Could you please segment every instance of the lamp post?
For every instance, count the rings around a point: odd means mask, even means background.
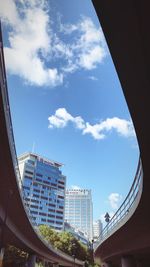
[[[74,267],[75,267],[75,255],[74,254],[72,255],[74,259]]]
[[[72,255],[74,259],[74,267],[75,267],[75,263],[76,251],[76,244],[73,240],[72,245],[72,249],[73,255]]]
[[[92,258],[92,266],[94,263],[94,255],[93,254],[94,250],[93,252],[94,248],[93,250],[94,239],[92,239],[91,244],[91,252],[92,256],[91,254]]]

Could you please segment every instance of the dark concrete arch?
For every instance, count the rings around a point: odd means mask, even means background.
[[[142,262],[143,266],[149,266],[150,256],[150,216],[149,207],[150,185],[150,165],[149,161],[150,145],[150,128],[149,124],[150,104],[150,38],[149,27],[150,23],[149,8],[149,1],[145,0],[129,0],[123,1],[117,0],[113,1],[109,0],[92,0],[94,6],[99,19],[113,60],[123,91],[135,128],[137,136],[143,168],[143,192],[138,206],[132,217],[117,231],[100,245],[96,252],[95,257],[114,262],[118,262],[119,265],[121,256],[130,254],[134,256],[137,261]]]

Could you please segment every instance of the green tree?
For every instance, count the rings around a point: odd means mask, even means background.
[[[9,245],[5,248],[4,261],[4,267],[6,266],[15,267],[19,266],[23,266],[25,262],[26,262],[28,257],[28,253],[14,246],[10,245]]]
[[[89,258],[89,252],[88,248],[78,241],[71,233],[67,232],[62,232],[58,233],[54,230],[50,228],[51,227],[45,225],[41,225],[39,228],[39,230],[44,239],[46,240],[52,245],[56,248],[68,254],[69,255],[84,261],[85,260]]]
[[[59,239],[59,234],[54,230],[48,226],[46,225],[40,225],[39,227],[39,231],[43,238],[49,243],[55,247],[56,247],[55,244],[55,242],[59,241],[60,237]]]

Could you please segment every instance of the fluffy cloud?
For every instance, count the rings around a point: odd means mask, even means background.
[[[6,0],[4,1],[0,1],[0,15],[2,22],[9,26],[8,31],[8,36],[9,46],[5,47],[4,51],[5,55],[6,67],[11,74],[18,75],[27,82],[40,86],[46,85],[47,86],[54,87],[63,83],[64,79],[68,73],[72,73],[80,69],[90,70],[96,67],[100,63],[106,55],[105,42],[101,29],[96,27],[90,18],[83,17],[75,24],[63,24],[62,22],[58,23],[59,31],[54,33],[53,26],[53,22],[50,17],[50,13],[48,9],[48,1],[32,0],[33,1],[25,0],[16,1],[14,0]],[[61,37],[67,34],[69,37],[67,42],[61,41],[66,39]]]
[[[122,119],[116,117],[112,118],[109,118],[94,125],[92,125],[89,123],[84,121],[82,117],[81,116],[73,117],[70,113],[69,114],[65,108],[60,108],[56,110],[55,114],[51,116],[48,118],[49,122],[49,128],[54,128],[54,127],[58,128],[62,128],[66,127],[69,122],[73,123],[76,128],[81,130],[83,135],[88,134],[90,134],[93,138],[98,140],[106,138],[106,134],[112,130],[114,130],[120,135],[124,137],[130,137],[135,136],[135,133],[133,125],[131,121]]]
[[[97,81],[98,79],[98,78],[94,76],[90,76],[88,77],[90,80]]]
[[[101,28],[97,29],[91,19],[86,17],[82,17],[81,21],[75,25],[71,24],[61,25],[61,27],[62,31],[66,34],[71,34],[75,32],[77,32],[77,34],[78,38],[76,38],[74,43],[70,46],[70,50],[72,55],[69,59],[68,64],[64,69],[65,72],[73,72],[78,69],[81,68],[85,69],[90,70],[96,67],[98,63],[101,63],[106,55],[106,47],[104,37]]]
[[[57,68],[47,68],[44,60],[48,55],[50,50],[51,44],[51,33],[49,27],[49,17],[47,13],[44,8],[45,7],[42,1],[35,0],[29,1],[22,1],[18,2],[19,9],[15,1],[11,0],[6,0],[5,2],[1,1],[0,6],[2,20],[12,27],[9,33],[9,42],[10,46],[4,48],[5,60],[8,71],[12,74],[18,75],[26,80],[32,84],[35,84],[39,86],[46,85],[55,86],[63,82],[63,75],[59,73]]]
[[[108,196],[108,200],[110,205],[112,209],[117,210],[119,207],[121,199],[122,201],[122,196],[120,194],[116,193],[112,193]]]
[[[134,130],[133,123],[130,121],[118,118],[119,117],[114,117],[112,118],[108,118],[105,120],[97,124],[93,125],[89,124],[91,123],[86,123],[86,126],[83,132],[83,134],[87,134],[88,133],[92,135],[95,139],[101,139],[105,138],[106,134],[104,133],[109,132],[112,130],[114,130],[120,135],[126,137],[135,136],[135,132]]]
[[[49,122],[49,128],[55,128],[53,127],[59,128],[63,128],[70,122],[74,123],[75,127],[79,129],[83,129],[85,127],[84,122],[84,121],[80,116],[74,117],[67,112],[65,108],[60,108],[56,110],[55,115],[53,115],[48,118]]]

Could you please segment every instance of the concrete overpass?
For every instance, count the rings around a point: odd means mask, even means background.
[[[124,1],[116,0],[92,0],[94,6],[99,19],[118,75],[123,91],[135,128],[139,145],[141,161],[139,162],[135,181],[139,174],[139,182],[134,182],[137,186],[136,192],[132,206],[128,209],[124,208],[124,213],[120,221],[119,219],[118,212],[103,231],[104,236],[95,249],[95,259],[103,262],[103,266],[142,267],[150,266],[150,212],[149,208],[150,190],[150,165],[149,161],[150,147],[150,128],[149,124],[150,104],[150,36],[149,26],[150,24],[149,5],[149,1],[145,0],[128,0]],[[118,223],[114,222],[117,216]],[[129,192],[130,197],[133,194]],[[133,192],[134,188],[129,191]]]
[[[1,254],[3,254],[3,248],[7,245],[10,244],[22,249],[30,254],[30,258],[29,256],[28,266],[35,266],[35,261],[36,257],[42,259],[55,265],[60,265],[74,267],[76,266],[79,267],[84,265],[84,262],[81,261],[70,256],[60,251],[55,249],[50,245],[43,241],[34,228],[28,215],[28,211],[23,200],[23,196],[19,189],[19,184],[21,181],[19,174],[19,171],[16,153],[11,119],[6,76],[4,60],[2,38],[2,34],[0,31],[0,244]],[[1,260],[3,255],[1,255],[0,260]]]

